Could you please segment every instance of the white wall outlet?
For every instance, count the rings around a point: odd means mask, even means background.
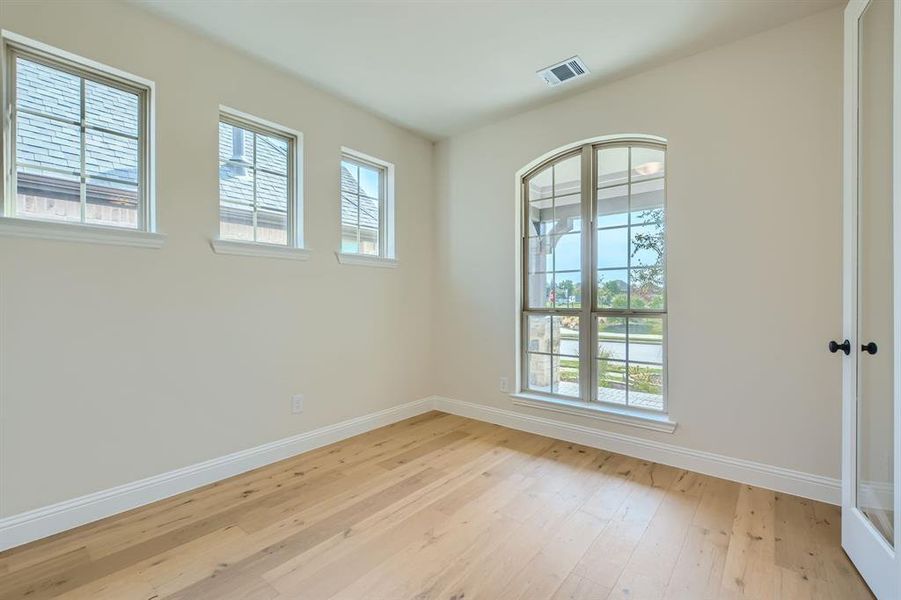
[[[291,397],[291,412],[294,414],[298,414],[303,412],[304,408],[304,394],[296,394]]]
[[[507,377],[501,377],[499,380],[499,388],[501,392],[509,392],[509,382]]]

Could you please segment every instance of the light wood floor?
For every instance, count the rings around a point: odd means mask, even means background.
[[[365,599],[390,600],[438,598],[448,600],[659,598],[724,598],[847,599],[872,597],[840,548],[840,511],[836,507],[445,414],[429,413],[152,505],[0,554],[0,598],[166,599]]]

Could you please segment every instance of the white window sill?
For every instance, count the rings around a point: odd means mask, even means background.
[[[339,263],[344,264],[363,266],[369,266],[383,268],[395,268],[399,265],[397,259],[385,257],[365,255],[359,254],[345,253],[338,251],[336,255]]]
[[[130,246],[157,249],[162,247],[166,238],[165,234],[130,229],[72,223],[45,221],[11,217],[0,217],[0,236],[7,236],[87,243]]]
[[[585,416],[619,424],[668,433],[673,433],[677,427],[677,423],[664,414],[655,414],[638,410],[577,401],[570,401],[562,399],[524,393],[511,394],[514,404],[572,415]]]
[[[219,239],[213,239],[210,244],[214,252],[218,254],[273,258],[305,261],[309,259],[311,253],[309,249],[253,242]]]

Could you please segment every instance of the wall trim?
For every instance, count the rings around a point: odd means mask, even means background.
[[[0,236],[10,236],[14,237],[111,245],[130,246],[154,249],[162,248],[166,239],[165,235],[157,232],[123,228],[75,223],[44,221],[33,219],[0,216]]]
[[[285,246],[273,244],[215,238],[210,241],[211,248],[216,254],[273,258],[305,261],[310,258],[311,250],[295,246]]]
[[[527,414],[444,397],[435,396],[433,400],[435,410],[471,418],[515,429],[601,449],[700,473],[837,505],[841,503],[841,480],[685,447]]]
[[[24,544],[222,480],[359,434],[425,413],[433,409],[433,398],[424,398],[261,445],[136,481],[4,518],[0,519],[0,551]]]

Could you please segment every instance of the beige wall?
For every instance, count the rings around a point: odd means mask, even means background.
[[[126,5],[95,2],[0,3],[0,26],[156,81],[157,85],[159,224],[169,239],[161,251],[0,237],[0,516],[9,515],[229,453],[435,393],[833,477],[839,476],[840,372],[838,359],[824,351],[826,341],[840,333],[841,13],[836,9],[445,140],[433,156],[433,144],[273,69]],[[515,407],[497,388],[499,376],[514,377],[514,173],[532,159],[563,144],[611,133],[649,133],[669,139],[669,402],[679,430],[670,435]],[[305,233],[313,255],[309,263],[215,255],[207,243],[217,230],[216,107],[222,103],[302,131],[305,137]],[[333,253],[338,244],[338,157],[342,144],[397,164],[397,245],[401,266],[395,270],[338,265]],[[290,415],[289,395],[306,393],[306,413]]]
[[[842,52],[841,11],[835,9],[460,135],[439,144],[436,155],[437,209],[436,329],[437,393],[448,397],[544,416],[831,477],[840,474],[840,360],[826,351],[825,343],[841,333],[841,148]],[[533,159],[566,143],[616,133],[654,134],[668,138],[669,403],[672,416],[680,424],[675,434],[657,433],[513,406],[508,395],[498,392],[498,377],[515,377],[514,268],[515,172]]]
[[[9,515],[201,461],[429,395],[433,389],[430,355],[433,224],[432,143],[308,86],[283,73],[125,5],[100,2],[10,3],[0,2],[0,26],[157,82],[157,187],[159,227],[169,238],[161,250],[4,238],[0,242],[0,516]],[[221,103],[304,132],[305,238],[314,253],[309,262],[215,255],[208,244],[217,231],[217,114]],[[341,265],[335,260],[339,231],[338,161],[342,144],[396,163],[397,249],[401,267],[394,270]],[[301,415],[290,415],[290,394],[306,393],[306,411]]]

